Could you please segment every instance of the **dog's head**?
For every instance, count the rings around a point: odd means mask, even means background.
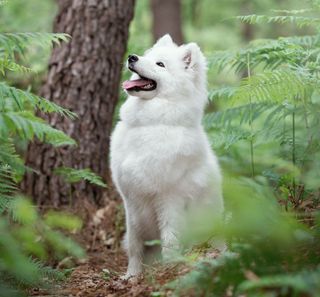
[[[123,87],[128,94],[134,96],[144,99],[151,99],[155,97],[164,98],[168,99],[172,98],[188,96],[196,90],[201,90],[205,88],[206,80],[206,61],[200,49],[197,44],[193,43],[177,46],[168,34],[160,38],[151,49],[147,50],[143,56],[133,55],[129,55],[127,62],[128,69],[133,72],[131,79],[123,83]]]

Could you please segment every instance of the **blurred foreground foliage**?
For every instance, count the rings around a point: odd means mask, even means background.
[[[205,117],[205,124],[214,148],[221,157],[222,164],[226,172],[232,172],[232,176],[225,175],[224,193],[227,212],[226,222],[214,222],[203,214],[198,218],[194,218],[186,236],[187,241],[198,237],[205,238],[225,237],[229,249],[217,259],[206,258],[196,263],[194,269],[171,285],[177,295],[196,296],[313,296],[320,296],[320,197],[319,192],[320,169],[319,165],[320,149],[320,109],[319,78],[320,42],[319,19],[312,14],[320,12],[320,5],[315,1],[310,9],[289,11],[276,11],[270,16],[260,15],[240,16],[239,20],[252,24],[284,24],[289,22],[298,26],[311,26],[316,33],[312,35],[298,36],[254,40],[247,46],[238,50],[216,52],[210,59],[210,66],[218,71],[230,71],[242,77],[239,84],[217,88],[210,92],[210,104],[219,108],[213,112],[209,109]]]
[[[204,219],[203,214],[194,220],[191,225],[185,238],[194,241],[201,233],[201,238],[225,238],[229,249],[216,259],[205,257],[195,263],[192,271],[168,286],[174,288],[177,296],[273,296],[319,296],[320,292],[320,252],[320,214],[316,213],[312,215],[312,228],[299,219],[294,212],[286,212],[281,209],[265,178],[257,178],[255,182],[252,179],[228,176],[225,183],[225,194],[226,208],[231,214],[223,224],[214,222],[208,217]]]
[[[62,34],[38,33],[0,33],[0,176],[0,296],[25,296],[24,291],[30,287],[45,286],[56,280],[61,280],[65,274],[44,264],[60,261],[69,255],[76,259],[85,257],[85,252],[76,242],[66,235],[66,233],[73,233],[79,230],[82,224],[78,218],[66,213],[51,211],[41,215],[31,201],[20,193],[18,185],[26,170],[33,170],[24,166],[24,161],[17,148],[21,143],[25,145],[36,138],[40,141],[57,147],[67,145],[76,145],[75,141],[63,132],[52,127],[45,121],[36,115],[36,110],[45,113],[57,113],[62,117],[76,118],[76,114],[28,91],[11,86],[8,82],[8,73],[18,73],[22,76],[33,71],[28,67],[21,64],[25,57],[25,53],[30,47],[37,46],[45,48],[68,40],[69,36]],[[77,182],[85,180],[100,186],[105,186],[101,179],[88,169],[77,170],[70,168],[60,168],[60,174],[65,173],[71,178],[70,182]]]
[[[68,145],[75,145],[75,141],[61,131],[54,129],[43,120],[35,115],[36,109],[48,113],[54,112],[72,118],[77,117],[73,113],[45,99],[23,90],[11,86],[3,80],[9,72],[27,73],[32,70],[17,62],[17,57],[22,57],[26,49],[35,44],[44,47],[67,40],[68,36],[61,34],[29,33],[1,33],[0,38],[0,73],[3,79],[0,83],[0,296],[23,296],[22,292],[29,287],[45,285],[51,281],[63,278],[62,273],[44,264],[46,261],[61,260],[68,255],[78,258],[84,257],[84,250],[74,241],[65,235],[65,231],[74,232],[81,228],[81,221],[77,218],[68,214],[57,213],[52,211],[47,213],[44,217],[39,214],[37,208],[25,197],[19,193],[18,184],[26,170],[32,170],[25,167],[23,158],[18,154],[16,147],[17,143],[32,141],[35,138],[55,146]]]

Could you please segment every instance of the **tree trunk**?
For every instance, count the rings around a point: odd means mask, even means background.
[[[251,24],[244,22],[246,23],[242,23],[242,26],[241,31],[242,39],[247,43],[249,43],[254,37],[254,32],[253,27]],[[241,5],[241,15],[247,15],[251,14],[254,9],[252,7],[252,2],[249,0],[242,0]]]
[[[241,29],[241,34],[243,41],[247,44],[252,40],[254,39],[254,29],[252,24],[247,23],[243,23]],[[241,10],[241,14],[244,15],[249,15],[252,11],[252,4],[251,2],[247,0],[243,0],[242,3]],[[241,78],[245,78],[248,77],[248,71],[246,68],[241,74]]]
[[[153,16],[153,36],[155,41],[162,36],[167,33],[169,33],[173,39],[178,45],[182,44],[184,40],[182,31],[181,18],[181,5],[180,0],[151,0],[151,8]]]
[[[193,27],[198,27],[200,22],[199,22],[201,18],[201,5],[202,3],[198,0],[191,0],[190,6],[191,14],[191,23]]]
[[[26,161],[27,165],[37,170],[39,174],[27,173],[22,185],[26,193],[35,199],[38,205],[46,204],[56,206],[64,205],[76,200],[85,198],[100,203],[103,193],[103,189],[84,182],[72,185],[65,183],[63,179],[53,174],[55,168],[63,166],[80,169],[89,168],[106,180],[108,176],[108,164],[109,140],[112,127],[112,118],[118,98],[118,90],[121,73],[123,57],[125,53],[128,36],[128,28],[134,12],[134,0],[111,0],[107,1],[93,0],[58,0],[59,11],[54,23],[54,31],[69,33],[72,37],[70,42],[54,49],[49,65],[48,78],[41,91],[41,95],[77,113],[79,118],[73,121],[57,115],[44,116],[52,126],[62,130],[75,139],[78,143],[78,147],[69,147],[55,148],[35,142],[29,145]]]

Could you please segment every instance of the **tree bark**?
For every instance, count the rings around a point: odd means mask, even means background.
[[[97,202],[102,201],[103,189],[84,182],[72,185],[65,183],[62,178],[52,174],[55,168],[63,166],[80,169],[89,168],[106,180],[108,176],[108,164],[109,140],[112,127],[112,120],[114,111],[118,98],[118,91],[121,74],[123,56],[126,51],[129,24],[133,16],[134,8],[134,0],[111,0],[107,1],[95,0],[58,0],[59,11],[54,23],[54,31],[69,33],[72,37],[70,42],[54,49],[50,60],[47,81],[42,87],[41,94],[52,101],[77,113],[79,118],[73,121],[57,115],[44,116],[52,126],[65,132],[77,141],[78,147],[69,147],[55,148],[35,142],[29,145],[26,161],[28,166],[37,170],[39,174],[29,173],[25,177],[22,186],[27,194],[34,198],[38,205],[60,206],[85,198]]]
[[[193,27],[198,27],[199,25],[199,21],[201,18],[201,2],[198,0],[191,0],[190,6],[191,14],[191,22]]]
[[[181,4],[180,0],[151,0],[151,8],[153,16],[153,36],[155,41],[167,33],[169,33],[175,42],[179,45],[183,43],[184,41],[182,29],[181,10]]]
[[[253,25],[252,25],[248,23],[243,23],[241,29],[241,34],[243,41],[247,44],[252,40],[254,39],[254,30]],[[243,0],[242,3],[241,10],[241,14],[244,15],[249,15],[252,11],[252,4],[251,2],[247,0]],[[245,78],[248,77],[248,71],[246,68],[241,74],[241,78]]]

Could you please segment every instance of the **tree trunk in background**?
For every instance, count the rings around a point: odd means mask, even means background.
[[[82,182],[71,186],[65,183],[63,179],[53,174],[54,168],[64,166],[80,169],[89,168],[106,180],[108,175],[109,140],[112,127],[112,120],[114,111],[118,98],[118,90],[121,74],[123,56],[126,51],[129,24],[133,16],[134,8],[134,0],[111,0],[107,1],[93,0],[58,0],[59,11],[54,24],[54,32],[64,32],[72,35],[72,40],[68,43],[54,49],[52,55],[49,66],[48,78],[41,91],[42,96],[77,113],[79,118],[73,121],[55,115],[45,116],[52,126],[62,130],[75,139],[78,143],[78,147],[69,147],[55,148],[37,143],[30,143],[28,150],[26,164],[36,170],[41,174],[28,173],[22,185],[26,193],[35,199],[38,205],[49,205],[58,206],[70,203],[70,192],[73,200],[85,198],[100,203],[104,189]]]
[[[190,6],[191,14],[191,22],[193,26],[193,27],[197,27],[201,18],[201,5],[202,3],[198,0],[191,0]]]
[[[182,31],[181,10],[181,5],[180,0],[151,0],[151,8],[153,16],[153,36],[155,41],[162,36],[167,33],[169,33],[173,39],[178,45],[182,44],[184,40]]]
[[[242,38],[246,43],[249,43],[254,38],[254,34],[253,25],[245,22],[242,24],[241,32]],[[241,3],[241,15],[247,15],[251,14],[253,10],[252,6],[252,2],[249,0],[243,0]]]
[[[242,39],[246,44],[250,42],[250,41],[254,39],[254,29],[253,25],[250,24],[245,22],[246,23],[242,23],[241,32]],[[251,14],[253,10],[252,8],[252,4],[250,1],[246,0],[245,0],[242,2],[241,11],[241,15],[247,15]],[[245,70],[241,73],[241,77],[244,78],[248,77],[248,72],[249,71]]]
[[[242,39],[247,43],[248,43],[252,40],[254,39],[254,34],[253,27],[252,25],[248,23],[244,23],[243,25],[242,23]]]

